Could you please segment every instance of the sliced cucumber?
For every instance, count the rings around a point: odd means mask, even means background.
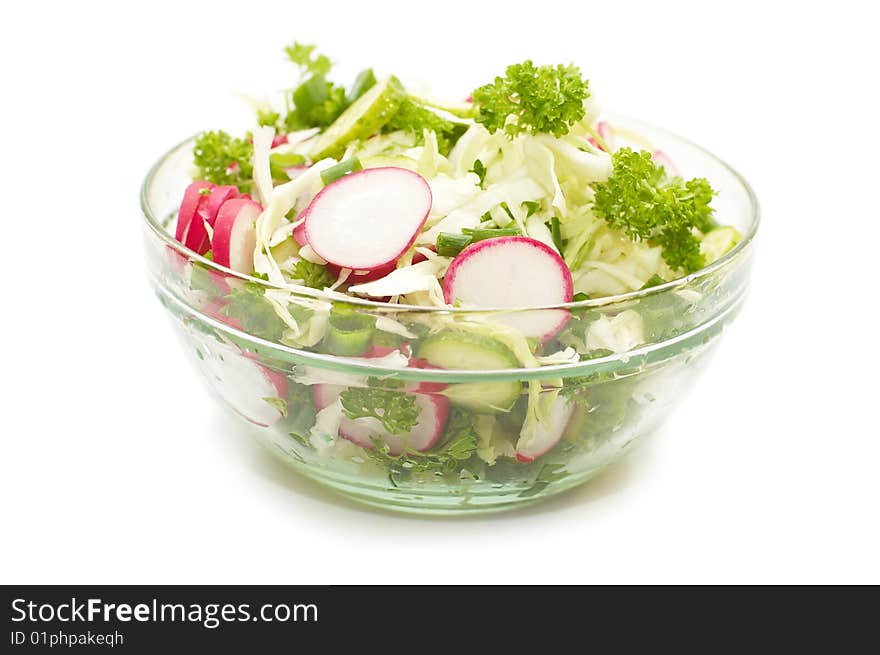
[[[441,332],[426,339],[418,347],[416,356],[434,366],[445,369],[472,370],[489,370],[515,368],[519,365],[515,356],[505,345],[489,337],[473,333],[449,330]],[[516,380],[499,382],[461,383],[452,383],[442,392],[454,404],[465,407],[477,412],[508,412],[520,395],[522,384]]]
[[[734,228],[730,226],[723,226],[712,230],[703,236],[701,242],[701,251],[704,256],[707,265],[715,261],[729,251],[738,243],[741,238],[740,233]]]
[[[312,158],[316,160],[327,157],[337,157],[344,152],[346,145],[352,141],[365,139],[375,133],[392,118],[406,95],[405,89],[396,77],[393,76],[374,85],[345,110],[317,139],[312,151]]]
[[[471,410],[477,413],[496,413],[509,411],[520,395],[521,383],[517,381],[506,382],[464,383],[450,384],[442,393],[451,403]]]

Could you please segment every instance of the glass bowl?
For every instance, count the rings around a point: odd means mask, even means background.
[[[541,352],[566,350],[567,355],[499,366],[512,351],[536,346],[516,330],[522,311],[401,306],[348,298],[298,286],[281,287],[226,269],[180,245],[168,230],[190,177],[192,139],[175,147],[148,172],[142,191],[146,254],[151,283],[189,357],[216,398],[239,419],[258,426],[263,442],[294,470],[363,503],[404,511],[453,514],[512,508],[562,492],[588,480],[625,453],[637,439],[655,430],[698,376],[745,298],[758,215],[757,200],[747,183],[733,169],[703,149],[665,131],[631,119],[616,118],[611,121],[623,142],[664,150],[685,177],[705,176],[719,192],[713,203],[719,223],[736,227],[743,236],[736,246],[704,270],[646,290],[527,311],[559,314],[567,322],[561,342],[543,345]],[[438,346],[456,364],[439,369],[425,365],[419,354]],[[608,334],[622,334],[613,351],[605,347]]]

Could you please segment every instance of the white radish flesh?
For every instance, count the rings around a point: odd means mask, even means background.
[[[465,248],[451,263],[444,279],[443,289],[446,302],[464,307],[507,308],[526,308],[560,304],[571,301],[573,290],[571,273],[559,254],[542,242],[528,237],[501,237],[480,241]],[[549,340],[562,329],[570,316],[568,311],[548,309],[497,314],[492,319],[521,331],[526,336]]]
[[[449,404],[448,400],[441,396],[425,394],[413,394],[419,412],[417,425],[407,435],[392,435],[385,430],[380,421],[371,417],[353,419],[343,415],[339,429],[340,436],[364,448],[370,449],[374,447],[372,439],[379,438],[387,444],[392,455],[398,455],[404,451],[404,438],[408,449],[423,452],[432,448],[439,440],[447,419]],[[341,386],[325,384],[314,385],[314,398],[316,407],[320,410],[336,401],[345,388]]]
[[[277,423],[283,416],[276,399],[286,403],[288,395],[288,381],[284,376],[267,368],[233,346],[228,344],[218,344],[211,347],[212,351],[203,357],[201,369],[208,379],[212,387],[235,412],[254,424],[267,427]]]
[[[528,439],[521,437],[517,443],[516,452],[516,458],[521,462],[528,463],[545,454],[558,444],[562,437],[574,411],[574,405],[566,399],[559,397],[556,401],[546,422],[540,422]]]
[[[432,199],[430,187],[420,175],[406,169],[394,167],[385,167],[362,170],[345,176],[333,182],[318,193],[303,213],[305,220],[305,239],[312,249],[325,260],[338,266],[355,270],[373,270],[387,265],[394,261],[410,247],[425,221],[431,208]]]
[[[236,198],[225,202],[220,209],[214,227],[212,250],[214,261],[221,265],[249,275],[254,269],[253,259],[256,242],[255,222],[262,210],[260,206],[251,200]]]
[[[218,186],[212,189],[204,205],[200,203],[199,211],[205,221],[213,227],[215,223],[220,208],[225,201],[234,198],[238,196],[238,189],[234,186],[226,185],[224,186]]]

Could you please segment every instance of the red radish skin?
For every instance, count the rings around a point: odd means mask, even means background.
[[[395,348],[383,346],[372,345],[363,358],[378,358],[385,357],[398,350],[409,357],[410,351],[410,346],[406,342]]]
[[[198,212],[207,223],[213,227],[215,223],[220,208],[225,201],[239,196],[237,187],[228,185],[214,187],[209,195],[205,197],[204,202],[200,202]]]
[[[418,393],[439,393],[445,390],[448,386],[446,383],[425,381],[419,381],[413,385],[411,390]],[[430,369],[435,370],[441,370],[440,367],[434,366],[422,359],[412,358],[409,362],[409,367],[426,370]]]
[[[526,445],[517,444],[516,459],[523,463],[529,463],[549,452],[558,444],[562,437],[574,411],[574,405],[565,399],[559,398],[552,409],[549,424],[540,423],[536,429],[536,436]]]
[[[303,212],[306,240],[315,253],[328,262],[343,268],[372,271],[392,264],[411,246],[428,216],[432,202],[430,186],[421,176],[407,169],[395,167],[380,167],[367,169],[349,174],[324,187]]]
[[[351,285],[364,283],[376,280],[386,276],[396,269],[396,262],[392,262],[384,266],[373,270],[365,271],[352,271],[347,281]],[[341,268],[335,265],[329,264],[328,267],[338,277]]]
[[[415,252],[412,259],[412,264],[420,263],[428,260],[427,256],[420,252]],[[427,246],[428,249],[436,253],[436,246]]]
[[[257,355],[253,353],[243,351],[243,356],[252,361],[260,368],[266,378],[275,390],[278,398],[286,400],[289,392],[289,382],[286,376],[269,368],[261,363]]]
[[[205,191],[213,189],[215,185],[207,181],[196,180],[186,187],[179,210],[175,233],[175,239],[188,248],[202,254],[210,249],[209,237],[202,218],[197,211],[206,203]]]
[[[295,228],[294,229],[292,234],[294,239],[300,247],[307,245],[306,231],[305,227],[305,223],[304,221]]]
[[[206,203],[207,205],[208,195],[201,195],[197,205],[196,211],[185,228],[182,237],[182,242],[185,246],[201,255],[207,252],[211,247],[210,239],[208,233],[205,222],[202,216]]]
[[[417,425],[406,435],[408,448],[421,452],[429,450],[438,443],[447,419],[449,410],[449,402],[445,397],[428,394],[413,394],[416,399],[416,404],[420,411]],[[340,436],[366,449],[373,449],[371,438],[380,438],[388,445],[390,454],[399,455],[403,450],[403,435],[391,435],[384,430],[376,419],[370,418],[351,419],[343,414],[339,430]],[[319,384],[314,386],[313,393],[315,405],[320,410],[335,402],[346,387],[334,385]]]
[[[283,133],[279,133],[274,136],[271,144],[271,148],[275,148],[280,145],[288,143],[287,135]]]
[[[417,382],[408,382],[406,386],[407,391],[415,393],[439,393],[446,389],[448,385],[446,383],[436,382],[421,381]],[[364,356],[366,358],[379,358],[387,356],[398,350],[409,357],[411,354],[411,346],[407,343],[402,343],[396,348],[373,345]],[[433,369],[440,370],[439,368],[428,363],[425,359],[410,358],[408,365],[409,368],[427,369]]]
[[[260,205],[250,200],[236,198],[226,201],[221,207],[214,226],[213,251],[214,261],[221,265],[243,273],[249,274],[253,272],[253,255],[256,241],[255,222],[262,210]]]
[[[203,195],[205,189],[211,190],[215,187],[212,183],[200,180],[196,180],[189,184],[184,192],[181,204],[178,213],[178,217],[175,234],[175,239],[182,243],[184,234],[189,225],[196,213],[199,202]]]
[[[511,236],[483,240],[468,246],[451,262],[443,283],[445,301],[451,305],[458,303],[465,307],[480,307],[504,309],[538,307],[571,302],[573,292],[571,272],[557,252],[542,242],[528,237]],[[570,313],[563,309],[548,309],[499,314],[496,320],[519,330],[527,336],[538,338],[545,343],[561,330],[570,318]]]

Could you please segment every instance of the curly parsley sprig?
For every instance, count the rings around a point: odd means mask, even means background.
[[[572,125],[585,116],[584,102],[589,96],[588,81],[582,77],[580,69],[575,65],[536,66],[529,59],[520,64],[514,64],[507,67],[505,77],[496,77],[493,83],[478,87],[471,96],[478,111],[476,122],[483,124],[492,134],[501,128],[511,138],[526,132],[533,134],[545,133],[560,137],[568,133]]]
[[[193,150],[193,161],[198,170],[198,178],[220,185],[233,185],[243,192],[249,192],[252,184],[253,168],[252,164],[253,146],[248,138],[235,138],[223,131],[207,131],[197,137]]]
[[[706,179],[698,178],[685,181],[678,177],[668,178],[662,166],[657,165],[648,151],[636,152],[624,146],[613,154],[613,173],[606,181],[593,184],[595,195],[593,210],[612,227],[622,229],[634,240],[645,240],[652,245],[661,246],[664,259],[669,266],[690,273],[705,266],[705,259],[700,249],[700,241],[692,230],[709,231],[714,225],[713,212],[710,202],[715,193]]]

